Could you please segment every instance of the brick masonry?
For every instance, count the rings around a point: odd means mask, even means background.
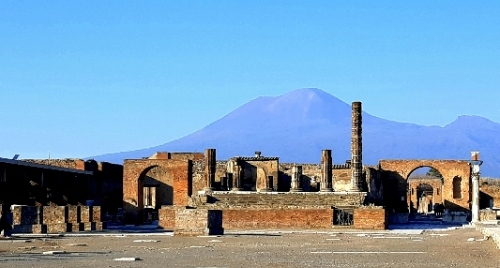
[[[228,208],[223,210],[223,229],[267,229],[290,228],[310,229],[313,228],[331,228],[333,224],[334,209],[330,208]]]
[[[191,191],[191,160],[153,159],[141,159],[139,160],[125,160],[124,166],[123,187],[123,207],[126,221],[131,222],[139,222],[140,213],[144,207],[142,188],[146,178],[157,185],[157,196],[156,206],[169,205],[187,206]],[[158,172],[147,173],[154,170],[158,168]]]
[[[407,210],[409,203],[409,199],[407,195],[407,180],[410,174],[415,170],[421,167],[432,167],[438,170],[443,175],[442,198],[443,202],[446,208],[454,211],[469,210],[469,204],[472,198],[470,190],[471,186],[471,169],[467,160],[380,160],[379,163],[385,183],[384,188],[384,200],[386,204],[397,211]],[[454,181],[455,177],[459,179],[458,189],[454,189]],[[454,195],[454,190],[459,191],[460,195]]]
[[[172,206],[162,206],[158,211],[158,215],[159,219],[158,222],[159,228],[166,230],[174,230],[175,226],[175,214],[176,208]]]
[[[221,210],[215,210],[200,208],[195,209],[191,208],[177,207],[175,213],[175,220],[174,235],[188,236],[209,235],[223,235],[223,228],[222,223],[223,215]]]
[[[383,207],[361,207],[356,209],[355,207],[353,217],[354,223],[353,227],[359,229],[371,229],[382,230],[387,228],[388,223],[388,219],[386,211]]]

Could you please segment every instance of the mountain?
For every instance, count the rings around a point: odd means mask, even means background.
[[[282,96],[274,97],[259,97],[245,104],[224,117],[193,133],[184,137],[158,146],[140,150],[89,157],[101,161],[116,163],[122,163],[124,159],[140,158],[151,155],[158,151],[203,152],[207,148],[217,148],[217,159],[226,159],[236,156],[252,156],[255,151],[262,151],[263,156],[279,156],[281,162],[310,163],[319,163],[322,149],[331,149],[334,163],[343,163],[350,158],[351,126],[351,105],[319,89],[298,89]],[[424,126],[406,123],[400,123],[375,117],[363,111],[363,163],[375,165],[379,159],[470,159],[470,150],[479,150],[484,163],[482,167],[482,175],[500,177],[500,155],[496,153],[500,147],[500,124],[478,116],[460,116],[453,122],[443,127],[437,126]]]

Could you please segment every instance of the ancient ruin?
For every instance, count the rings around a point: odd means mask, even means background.
[[[443,204],[443,214],[439,220],[449,222],[464,222],[496,217],[483,211],[479,212],[479,187],[474,184],[479,179],[478,162],[474,160],[380,160],[376,166],[362,165],[362,115],[361,102],[352,102],[352,117],[351,158],[340,165],[334,163],[334,150],[325,149],[318,153],[318,164],[280,163],[278,156],[267,156],[257,150],[253,156],[236,156],[225,161],[217,160],[216,149],[210,148],[203,153],[159,152],[147,158],[125,160],[123,166],[96,162],[92,160],[18,160],[0,159],[0,198],[5,207],[13,205],[15,232],[60,232],[98,230],[106,227],[101,222],[118,220],[124,223],[137,224],[158,222],[159,227],[180,234],[188,235],[201,234],[219,234],[231,229],[290,228],[333,228],[349,226],[364,229],[386,229],[389,223],[407,223],[417,216],[434,212],[434,204]],[[429,167],[438,170],[443,176],[438,179],[413,179],[408,176],[415,170],[422,167]],[[486,192],[490,198],[489,208],[498,202],[498,191],[486,189],[481,193],[481,200],[485,200]]]

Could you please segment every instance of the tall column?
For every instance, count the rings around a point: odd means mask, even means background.
[[[352,102],[352,125],[351,148],[351,169],[352,173],[351,182],[351,187],[350,191],[356,192],[360,192],[360,183],[362,179],[362,116],[362,111],[361,102]]]
[[[293,166],[292,168],[291,187],[290,191],[293,192],[300,192],[303,190],[302,187],[302,166]]]
[[[475,151],[474,150],[471,154],[472,161],[471,159],[470,163],[471,167],[472,187],[472,206],[471,210],[472,214],[472,223],[476,223],[479,222],[479,186],[480,170],[480,166],[482,162],[479,158],[479,152]]]
[[[216,169],[216,150],[214,149],[206,149],[205,154],[205,167],[206,181],[206,185],[204,189],[206,191],[210,191],[215,190],[213,186],[215,181]]]
[[[231,191],[241,191],[242,189],[241,183],[241,179],[243,172],[242,168],[237,164],[239,163],[235,163],[233,166],[233,187]]]
[[[323,150],[322,153],[321,165],[322,171],[322,175],[320,185],[320,191],[323,192],[331,192],[333,191],[332,184],[332,161],[331,150]]]

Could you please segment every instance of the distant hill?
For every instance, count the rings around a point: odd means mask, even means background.
[[[139,150],[88,157],[101,161],[116,163],[123,163],[123,159],[131,159],[149,156],[158,151],[203,152],[207,148],[217,148],[217,159],[227,159],[234,156],[250,156],[258,149],[265,156],[279,156],[281,162],[312,163],[320,163],[321,149],[331,149],[334,163],[341,163],[350,158],[351,105],[319,89],[298,89],[284,95],[275,97],[259,97],[247,103],[220,119],[189,135],[158,146]],[[378,118],[363,111],[363,164],[376,164],[379,159],[469,159],[471,150],[479,150],[484,163],[482,167],[482,175],[500,177],[500,124],[478,116],[460,116],[453,122],[443,127],[437,126],[424,126],[406,123],[400,123]]]

